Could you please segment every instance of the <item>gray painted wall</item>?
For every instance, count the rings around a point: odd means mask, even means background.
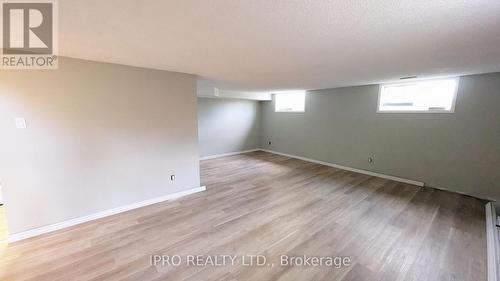
[[[198,98],[198,124],[199,144],[201,157],[240,151],[258,148],[260,143],[260,107],[258,101],[232,99],[212,98]]]
[[[60,58],[59,70],[35,71],[0,71],[0,176],[4,195],[9,230],[11,234],[126,205],[200,186],[198,152],[195,77],[191,75],[80,60]],[[28,129],[15,129],[14,117],[25,117]],[[170,181],[170,174],[176,174],[176,181]]]
[[[493,198],[500,199],[500,73],[461,77],[456,103],[455,114],[400,114],[376,113],[377,108],[378,86],[365,86],[311,91],[306,96],[305,113],[274,113],[274,102],[262,102],[262,132],[261,147],[285,153],[381,173],[425,182],[429,186],[461,192],[482,198]],[[374,163],[369,164],[367,160],[370,156],[374,157]],[[272,146],[267,145],[268,140],[272,140]]]

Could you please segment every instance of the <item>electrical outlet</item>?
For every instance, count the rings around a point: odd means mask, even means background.
[[[170,178],[171,181],[175,181],[175,175],[171,175]]]

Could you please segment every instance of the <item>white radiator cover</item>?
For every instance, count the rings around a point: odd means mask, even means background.
[[[500,214],[500,203],[496,202],[491,202],[486,204],[486,221],[487,243],[487,263],[488,281],[500,281],[500,227],[497,226],[498,222],[498,214]]]

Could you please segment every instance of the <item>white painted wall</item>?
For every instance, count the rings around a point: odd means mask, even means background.
[[[59,70],[27,71],[2,71],[0,79],[0,167],[9,231],[13,234],[35,228],[158,197],[200,186],[198,157],[196,98],[196,78],[192,75],[72,59],[60,58]],[[26,118],[27,129],[15,129],[14,117]],[[176,174],[176,181],[170,181],[170,174]]]

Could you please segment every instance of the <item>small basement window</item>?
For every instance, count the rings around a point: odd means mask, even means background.
[[[458,86],[459,78],[446,78],[448,79],[429,80],[412,82],[381,85],[379,95],[378,108],[378,112],[397,113],[453,113]]]
[[[288,91],[290,92],[275,93],[275,112],[305,112],[305,91]]]

